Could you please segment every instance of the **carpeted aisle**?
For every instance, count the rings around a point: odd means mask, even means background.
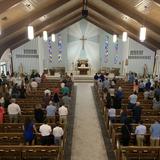
[[[93,97],[91,87],[94,83],[78,83],[74,85],[78,86],[77,87],[77,93],[75,109],[75,115],[73,131],[72,147],[71,156],[71,160],[108,160],[107,155],[102,135],[101,130],[98,119],[96,108]]]

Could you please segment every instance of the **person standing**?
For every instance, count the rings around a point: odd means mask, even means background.
[[[29,117],[28,116],[25,120],[25,122],[23,126],[24,134],[24,140],[26,145],[32,145],[30,144],[34,145],[35,140],[34,142],[35,135],[33,134],[37,132],[37,131],[35,126]]]
[[[48,106],[46,108],[46,112],[47,112],[46,116],[49,123],[51,123],[55,122],[55,115],[57,110],[56,106],[54,106],[52,101],[50,101]]]
[[[0,105],[0,124],[3,123],[4,118],[4,114],[5,112],[3,107],[1,103]]]
[[[138,146],[143,146],[144,142],[144,136],[146,133],[146,126],[144,125],[143,124],[142,120],[136,128],[135,131],[137,143]]]
[[[21,110],[19,105],[17,104],[16,103],[16,99],[11,99],[11,104],[8,105],[8,109],[7,110],[9,115],[10,123],[17,123],[18,121],[18,115],[21,115]]]
[[[34,114],[35,119],[37,123],[43,123],[44,119],[44,112],[42,108],[41,104],[37,104],[35,107]]]
[[[158,120],[155,120],[155,123],[151,125],[150,130],[151,134],[150,141],[150,145],[153,146],[159,146],[160,134],[160,124]]]
[[[133,122],[134,123],[139,123],[141,119],[141,111],[140,102],[136,102],[136,104],[133,108],[132,111],[132,115],[133,117],[132,116]]]
[[[123,146],[128,146],[130,141],[132,129],[130,124],[129,123],[127,119],[122,126],[121,130],[122,136],[122,142]]]
[[[57,126],[54,128],[53,129],[54,143],[56,145],[60,145],[61,143],[61,139],[64,133],[63,129],[61,129],[63,128],[59,126],[59,124],[57,124]]]
[[[60,123],[64,123],[62,122],[66,123],[67,119],[68,111],[67,106],[66,108],[63,104],[59,109],[58,111],[60,118]]]
[[[133,108],[136,104],[138,97],[136,92],[135,92],[129,96],[129,102],[128,109],[133,109]]]
[[[62,102],[63,102],[65,106],[70,106],[71,104],[71,97],[69,97],[67,93],[62,97]]]
[[[110,109],[108,109],[108,116],[111,122],[114,123],[115,123],[116,119],[116,109],[114,108],[113,107],[112,105]]]
[[[40,126],[39,131],[41,134],[41,144],[44,145],[49,145],[50,143],[50,135],[52,130],[50,125],[47,124],[47,121],[43,121],[45,122]]]

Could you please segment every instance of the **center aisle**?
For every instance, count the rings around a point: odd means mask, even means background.
[[[75,84],[77,87],[77,93],[75,111],[75,116],[73,132],[72,147],[71,160],[108,160],[107,155],[100,127],[97,114],[92,92],[91,87],[94,83],[79,83]]]

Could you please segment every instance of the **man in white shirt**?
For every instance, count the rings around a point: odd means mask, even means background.
[[[46,95],[47,93],[50,97],[51,93],[51,91],[47,88],[48,89],[44,90],[44,94]]]
[[[45,120],[44,124],[41,125],[39,129],[39,131],[41,134],[41,144],[44,145],[49,145],[50,143],[50,135],[52,130],[50,124],[49,126]]]
[[[35,80],[34,78],[33,81],[31,83],[32,91],[35,92],[37,91],[38,84]]]
[[[146,133],[146,126],[142,124],[144,123],[142,122],[141,121],[137,127],[136,127],[135,131],[137,143],[138,146],[143,146],[144,136]]]
[[[115,121],[116,113],[116,109],[112,107],[108,110],[108,116],[112,123],[116,122]]]
[[[133,94],[129,96],[129,102],[128,109],[133,109],[133,108],[136,104],[138,97],[136,92],[133,93]]]
[[[17,103],[16,105],[16,100],[14,99],[12,99],[11,102],[12,103],[8,105],[7,111],[9,115],[10,124],[11,123],[18,123],[18,114],[21,115],[21,110],[19,105]]]
[[[53,128],[54,142],[55,145],[60,145],[61,141],[61,137],[63,136],[64,132],[62,128],[63,127],[61,127],[57,124],[58,125],[54,128]]]
[[[64,123],[62,122],[66,123],[68,113],[68,109],[63,105],[59,108],[58,112],[60,117],[60,123]]]

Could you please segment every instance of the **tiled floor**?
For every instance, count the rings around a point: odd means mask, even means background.
[[[91,88],[92,84],[94,83],[77,83],[77,92],[75,114],[75,119],[73,132],[72,147],[71,160],[108,160],[107,155],[100,127],[99,123],[92,93]]]

